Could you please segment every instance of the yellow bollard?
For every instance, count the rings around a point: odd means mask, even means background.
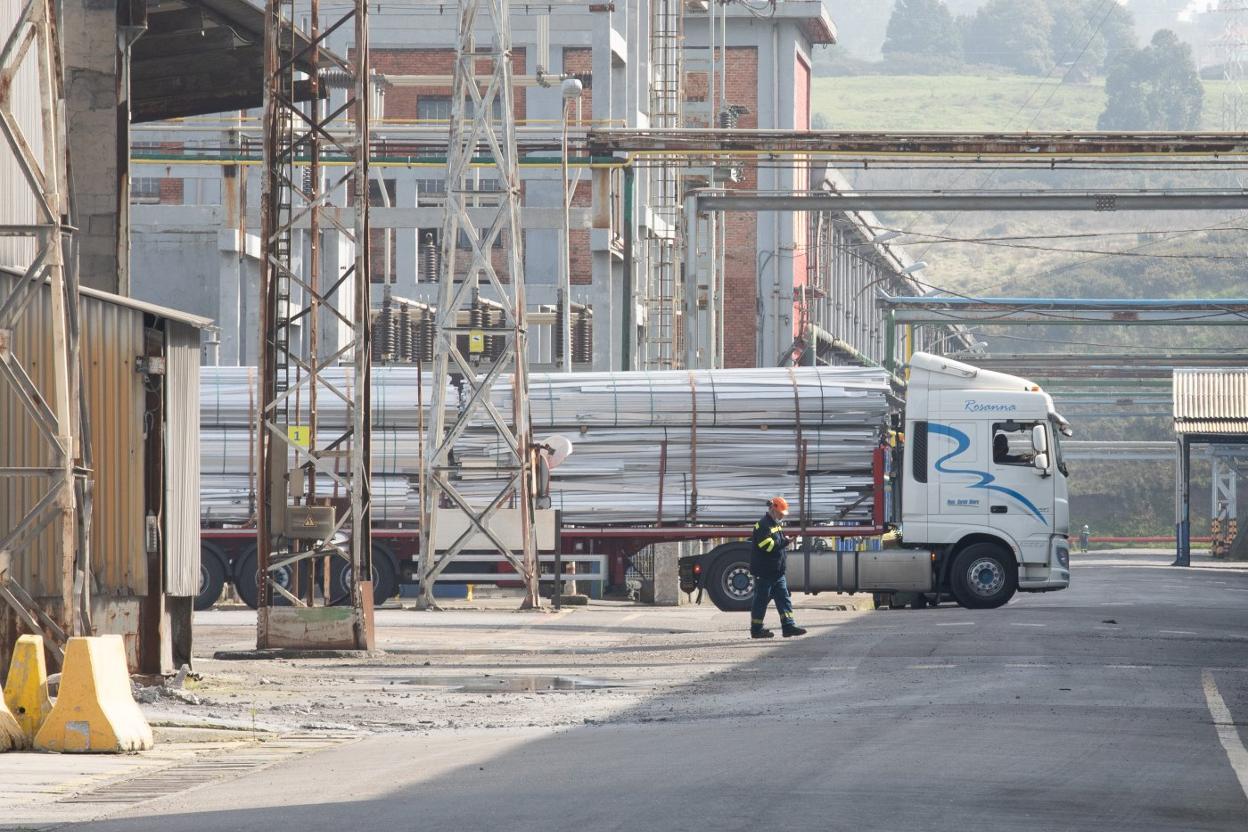
[[[151,749],[154,744],[151,729],[132,695],[123,641],[119,635],[71,638],[68,642],[58,696],[49,715],[35,737],[34,745],[38,751],[116,753]]]
[[[19,750],[26,748],[28,744],[28,739],[17,721],[6,705],[3,697],[0,695],[0,751]]]
[[[49,697],[43,637],[39,635],[22,635],[15,646],[3,695],[8,710],[14,718],[24,738],[21,747],[28,747],[53,706]]]

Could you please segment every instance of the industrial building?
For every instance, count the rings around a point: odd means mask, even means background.
[[[706,127],[809,129],[812,52],[835,44],[835,27],[822,1],[774,3],[765,14],[746,4],[640,3],[623,6],[513,10],[514,109],[519,141],[558,140],[565,123],[574,147],[565,181],[558,146],[532,151],[521,161],[523,246],[526,289],[532,309],[557,308],[562,259],[564,181],[570,191],[570,300],[580,315],[572,366],[594,370],[774,366],[806,324],[815,324],[878,362],[884,355],[884,327],[866,285],[912,295],[911,263],[898,245],[873,244],[872,217],[855,214],[735,213],[697,221],[698,240],[687,247],[684,194],[696,188],[788,190],[839,184],[836,173],[821,166],[756,165],[752,160],[696,162],[640,158],[631,166],[583,157],[574,148],[595,127]],[[210,363],[245,366],[256,361],[260,194],[258,110],[148,123],[134,126],[130,197],[133,294],[190,310],[218,322],[205,352]],[[445,165],[436,149],[447,131],[456,11],[451,6],[384,6],[370,17],[374,105],[372,300],[375,311],[408,305],[414,326],[434,300],[445,192]],[[537,326],[529,358],[535,368],[560,366],[551,327]],[[332,233],[321,243],[324,273],[340,270],[353,256]],[[688,343],[685,329],[692,316],[713,317],[713,342]],[[578,78],[584,93],[569,101],[562,96],[560,78]],[[344,31],[327,38],[328,48],[347,53],[349,36]],[[410,352],[392,358],[410,362],[423,341],[416,337]],[[224,3],[204,6],[207,21]],[[498,185],[484,174],[481,191]]]

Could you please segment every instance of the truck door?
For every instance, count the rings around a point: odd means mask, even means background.
[[[974,517],[974,522],[983,524],[988,514],[988,496],[977,487],[983,478],[987,463],[987,438],[982,435],[986,427],[985,423],[974,421],[957,421],[943,422],[931,421],[928,428],[929,454],[934,470],[939,473],[939,488],[933,490],[938,504],[931,509],[933,517]]]
[[[992,479],[983,486],[988,497],[991,526],[1000,529],[1021,544],[1029,539],[1042,538],[1047,545],[1047,535],[1052,530],[1054,479],[1035,467],[1036,451],[1033,441],[1033,432],[1038,425],[1048,430],[1045,422],[1011,420],[991,423],[992,460],[989,469]]]

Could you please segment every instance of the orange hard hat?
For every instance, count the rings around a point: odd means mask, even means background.
[[[789,507],[786,498],[779,496],[774,496],[769,502],[769,507],[773,508],[780,512],[783,515],[787,515],[789,511]]]

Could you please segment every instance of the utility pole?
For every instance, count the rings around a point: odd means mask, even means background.
[[[1,461],[0,476],[15,483],[38,482],[30,499],[18,503],[14,524],[0,530],[0,598],[32,632],[44,634],[55,659],[68,635],[82,634],[89,625],[86,596],[74,592],[76,573],[81,572],[83,592],[90,582],[90,564],[77,558],[79,528],[87,528],[76,493],[79,478],[87,474],[80,466],[81,403],[78,352],[78,291],[70,211],[65,98],[55,4],[49,0],[28,0],[11,4],[11,24],[0,28],[0,174],[12,176],[4,182],[11,191],[0,214],[0,251],[26,267],[21,277],[0,280],[0,375],[18,407],[11,435],[24,428],[29,445],[11,448],[15,458]],[[44,575],[45,590],[57,583],[59,621],[42,608],[16,578],[32,570],[18,558],[34,558],[41,532],[51,526],[50,539],[59,573],[56,580]],[[34,368],[28,360],[43,352],[45,342],[51,346],[48,368]],[[29,113],[20,92],[38,101],[38,113]],[[49,293],[47,307],[36,301],[45,290]],[[37,317],[31,307],[47,309],[47,317]]]
[[[319,0],[311,0],[308,33],[296,29],[295,0],[266,0],[264,166],[262,189],[260,392],[257,505],[258,647],[343,647],[368,650],[372,642],[370,494],[370,392],[371,383],[368,185],[370,94],[367,4],[359,0],[322,22]],[[354,262],[341,274],[321,274],[322,247],[331,237],[354,250]],[[347,604],[340,617],[319,615],[314,629],[300,616],[319,599],[327,606],[344,584]],[[317,414],[323,399],[347,410],[344,430],[325,436]],[[323,45],[330,33],[354,28],[354,44],[348,59],[331,54]],[[350,227],[325,208],[333,203],[354,209]],[[331,154],[349,162],[331,173],[321,167],[322,157]],[[347,365],[353,369],[346,384],[330,378],[328,371]],[[331,85],[346,89],[342,100],[327,99],[321,92]],[[343,531],[350,534],[349,552],[342,552],[333,542]]]
[[[446,195],[433,367],[434,402],[424,467],[426,484],[421,527],[421,608],[433,608],[433,583],[451,561],[468,547],[495,549],[521,574],[526,590],[523,608],[540,607],[534,523],[534,466],[529,417],[524,278],[521,244],[520,190],[513,100],[510,0],[458,0],[460,18],[453,76]],[[486,479],[493,498],[469,498],[460,491],[462,469],[454,449],[470,425],[478,439],[491,432],[496,440],[496,463],[490,470],[472,469],[473,479]],[[444,546],[437,534],[442,510],[468,521],[460,534]],[[510,414],[490,397],[494,385],[506,371],[512,372]],[[481,179],[473,176],[472,163],[481,157],[489,158],[498,189],[481,190]],[[490,224],[479,229],[469,214],[470,205],[496,203]],[[453,416],[447,416],[449,389],[458,380],[462,404]],[[467,246],[467,268],[459,273],[460,245]],[[496,247],[507,272],[502,276],[493,264]],[[479,45],[478,33],[488,40]]]

